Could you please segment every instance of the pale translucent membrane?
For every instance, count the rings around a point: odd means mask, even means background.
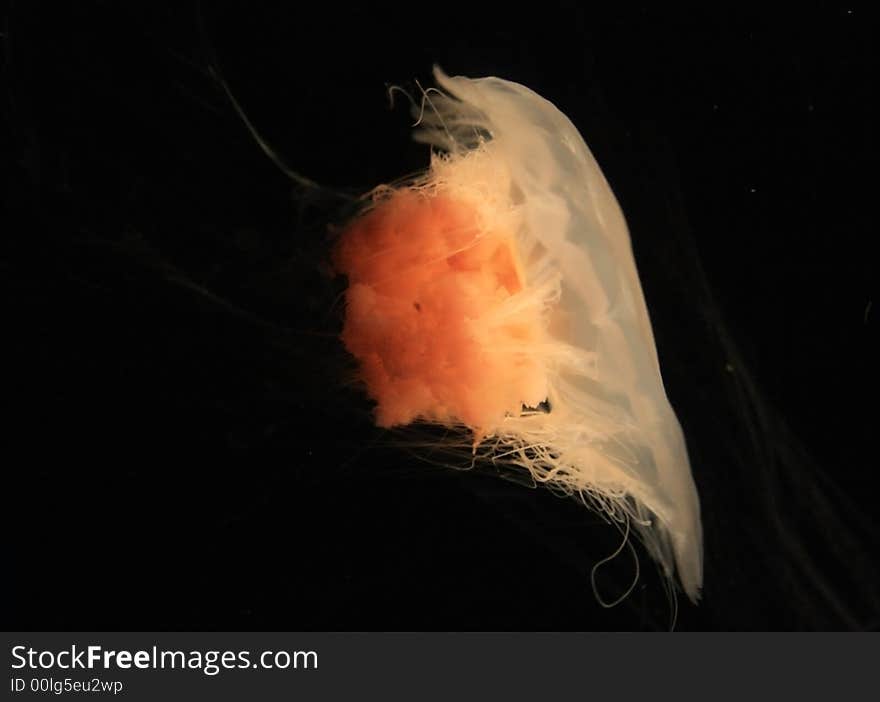
[[[606,179],[577,129],[553,104],[522,85],[497,78],[450,77],[434,69],[441,92],[427,93],[415,138],[445,151],[445,156],[435,155],[426,182],[486,210],[487,219],[507,218],[513,228],[524,277],[524,290],[511,298],[506,311],[513,316],[539,307],[546,322],[546,337],[540,347],[527,350],[541,359],[547,374],[549,413],[531,412],[508,416],[496,427],[483,428],[496,442],[496,450],[530,471],[536,480],[581,497],[619,521],[628,520],[670,579],[676,573],[689,598],[697,601],[702,583],[702,540],[699,503],[682,431],[664,390],[654,339],[624,217]]]

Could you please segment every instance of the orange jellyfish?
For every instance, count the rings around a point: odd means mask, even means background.
[[[450,77],[435,68],[439,90],[425,95],[415,137],[433,147],[428,172],[404,185],[376,188],[365,209],[344,228],[334,250],[335,267],[348,278],[342,341],[358,363],[360,378],[375,404],[375,421],[381,427],[402,426],[418,421],[468,429],[475,447],[490,446],[492,456],[526,469],[536,481],[579,498],[637,534],[671,580],[676,573],[683,590],[696,602],[702,584],[702,542],[699,502],[680,425],[665,395],[654,339],[624,217],[606,179],[576,127],[553,104],[522,85],[497,78]]]

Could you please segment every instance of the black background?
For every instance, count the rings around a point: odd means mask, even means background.
[[[684,428],[703,505],[706,548],[705,600],[696,609],[680,597],[678,629],[876,629],[880,627],[874,514],[877,353],[874,295],[876,219],[877,25],[857,8],[799,9],[795,14],[700,12],[542,4],[532,11],[412,5],[400,10],[241,3],[78,3],[71,5],[12,3],[4,13],[4,166],[7,180],[3,234],[5,459],[10,525],[5,531],[8,625],[27,629],[665,629],[673,616],[661,579],[641,549],[641,579],[625,603],[606,611],[592,595],[590,569],[618,546],[620,535],[577,504],[502,479],[483,466],[466,473],[442,466],[468,460],[408,448],[409,435],[373,429],[367,402],[349,382],[352,365],[337,341],[343,283],[327,273],[328,227],[348,215],[344,198],[426,166],[427,150],[410,142],[406,100],[389,109],[386,86],[429,85],[434,62],[452,74],[497,75],[526,84],[558,105],[583,132],[627,214],[670,397]],[[278,159],[327,189],[298,188],[258,146],[221,87],[220,77]],[[600,573],[597,584],[608,600],[625,590],[633,575],[633,558],[624,555]]]

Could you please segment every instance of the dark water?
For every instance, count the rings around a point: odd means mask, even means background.
[[[349,196],[426,166],[426,150],[410,142],[406,105],[389,110],[386,85],[429,85],[431,64],[469,76],[494,74],[524,83],[555,102],[581,128],[626,212],[671,399],[685,429],[704,512],[706,579],[702,605],[680,604],[679,629],[876,629],[880,626],[874,444],[877,393],[873,165],[877,155],[876,23],[854,11],[828,9],[810,14],[668,14],[657,11],[551,8],[540,19],[475,12],[466,18],[334,9],[303,16],[290,3],[271,10],[240,2],[200,9],[191,3],[80,3],[66,10],[38,2],[12,4],[5,14],[3,76],[5,203],[1,267],[5,303],[5,469],[11,527],[5,533],[9,626],[31,629],[665,629],[672,613],[661,580],[643,552],[641,580],[625,603],[606,611],[593,598],[589,574],[594,563],[617,549],[619,535],[577,504],[503,480],[486,469],[454,471],[371,426],[368,403],[346,382],[351,364],[337,342],[342,284],[327,273],[328,225],[345,219]],[[629,585],[634,563],[624,555],[600,574],[598,585],[610,600]],[[277,159],[262,151],[222,88],[221,79]],[[304,188],[283,174],[279,161],[324,188]]]

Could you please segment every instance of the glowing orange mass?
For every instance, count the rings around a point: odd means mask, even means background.
[[[418,418],[445,424],[463,423],[474,431],[475,440],[509,414],[518,415],[524,406],[536,406],[547,398],[547,381],[542,366],[523,349],[523,343],[536,342],[544,332],[537,315],[500,320],[505,303],[523,287],[512,232],[487,229],[478,212],[466,202],[425,190],[404,188],[390,193],[344,231],[335,251],[335,266],[349,278],[346,318],[342,338],[346,347],[360,362],[362,378],[376,403],[376,422],[383,427],[407,424]]]

